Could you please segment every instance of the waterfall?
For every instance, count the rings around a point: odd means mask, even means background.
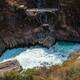
[[[46,3],[47,5],[46,0],[32,0],[33,3],[36,8],[46,8]]]
[[[47,0],[32,0],[33,3],[35,7],[41,9],[42,8],[46,8],[47,6]],[[41,24],[47,23],[47,14],[45,13],[40,13],[39,15],[39,19]]]

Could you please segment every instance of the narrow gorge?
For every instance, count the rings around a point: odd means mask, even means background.
[[[30,0],[32,1],[26,0],[1,0],[0,3],[0,54],[6,50],[7,49],[11,48],[22,47],[32,45],[39,44],[49,48],[50,47],[58,41],[67,41],[80,42],[80,14],[80,8],[79,6],[80,2],[75,0],[69,0],[71,1],[63,0],[36,0]],[[58,10],[53,12],[36,13],[38,12],[27,12],[26,14],[24,7],[29,8],[27,9],[36,8],[53,8]]]

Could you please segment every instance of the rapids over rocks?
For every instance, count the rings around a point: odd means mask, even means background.
[[[36,45],[38,46],[33,46],[29,48],[17,48],[9,50],[6,51],[2,56],[1,58],[0,56],[0,62],[4,62],[10,60],[17,59],[22,67],[24,68],[22,69],[25,69],[37,67],[47,66],[47,67],[52,65],[59,64],[63,63],[66,59],[67,61],[67,59],[70,54],[70,53],[80,50],[80,44],[76,43],[72,43],[62,42],[58,42],[50,48],[45,48],[41,46]]]

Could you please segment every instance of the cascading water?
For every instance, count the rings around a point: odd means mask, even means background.
[[[36,8],[46,8],[46,0],[32,0],[33,3]]]
[[[20,63],[23,68],[26,69],[36,67],[49,66],[57,64],[61,64],[62,62],[66,60],[70,53],[76,51],[80,49],[80,44],[78,43],[70,43],[62,42],[58,42],[50,48],[48,49],[49,48],[44,48],[40,46],[35,46],[28,48],[19,48],[8,50],[1,56],[3,57],[0,57],[0,62],[2,62],[13,59],[17,59]]]
[[[47,6],[47,0],[32,0],[33,3],[35,7],[39,9],[44,8],[48,7]],[[39,15],[39,19],[41,24],[47,23],[47,14],[45,13],[40,13]]]

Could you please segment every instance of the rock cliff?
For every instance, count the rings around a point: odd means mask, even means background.
[[[60,6],[60,9],[58,17],[58,22],[59,22],[55,28],[56,28],[56,38],[59,40],[72,41],[76,42],[80,42],[80,8],[79,4],[80,6],[80,1],[78,0],[68,0],[70,1],[66,0],[60,0],[60,4],[59,2]]]
[[[59,10],[53,13],[48,12],[46,13],[40,13],[28,12],[27,14],[23,8],[25,6],[27,8],[36,8],[37,4],[36,6],[30,1],[34,1],[35,0],[28,1],[30,0],[3,0],[1,1],[0,2],[0,53],[1,53],[6,49],[8,48],[21,47],[27,46],[31,44],[33,45],[36,44],[40,44],[44,46],[49,47],[53,45],[57,40],[71,41],[80,42],[80,8],[79,6],[80,4],[79,0],[68,0],[70,1],[64,0],[47,0],[46,5],[47,3],[46,7],[52,8],[56,8]],[[47,15],[47,20],[46,18]]]

